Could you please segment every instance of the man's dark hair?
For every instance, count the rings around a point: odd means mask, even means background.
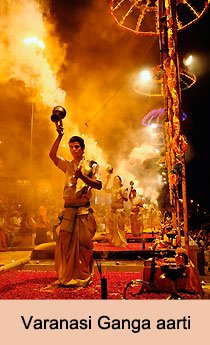
[[[75,142],[79,142],[80,145],[83,150],[85,148],[85,144],[83,138],[82,138],[78,136],[72,136],[69,140],[69,144]]]
[[[120,181],[122,184],[122,180],[120,176],[118,175],[115,176],[116,178],[117,176]]]

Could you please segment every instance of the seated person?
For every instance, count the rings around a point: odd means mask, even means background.
[[[33,216],[30,212],[24,212],[22,218],[21,222],[20,227],[19,233],[24,235],[28,234],[32,234],[35,233],[36,229],[36,222]]]

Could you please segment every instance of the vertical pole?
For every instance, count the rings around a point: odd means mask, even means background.
[[[171,12],[173,20],[173,31],[174,49],[175,53],[174,60],[176,68],[176,88],[178,92],[179,110],[179,119],[181,123],[182,111],[181,94],[180,79],[179,62],[178,55],[177,50],[178,52],[177,43],[177,35],[176,14],[176,0],[170,0]],[[183,152],[181,155],[181,185],[182,189],[183,209],[184,230],[185,248],[189,254],[189,243],[188,224],[188,217],[187,200],[187,196],[186,177],[185,156]]]
[[[176,204],[177,212],[177,230],[178,232],[177,239],[176,243],[180,245],[181,243],[181,226],[180,211],[179,197],[178,192],[178,188],[177,190]]]
[[[30,128],[30,149],[29,166],[29,182],[31,185],[32,175],[32,164],[33,148],[33,133],[34,117],[34,103],[32,98],[31,111]]]
[[[161,60],[161,65],[163,72],[163,96],[164,100],[165,120],[164,133],[166,149],[166,162],[168,174],[169,193],[170,199],[170,205],[172,209],[172,217],[173,227],[176,228],[177,226],[177,219],[175,201],[171,172],[175,160],[174,153],[171,147],[170,141],[172,134],[173,136],[172,130],[173,128],[172,123],[171,112],[169,108],[169,104],[171,104],[171,99],[170,101],[169,95],[170,91],[167,82],[168,77],[167,74],[166,67],[169,60],[168,39],[167,14],[166,13],[165,0],[159,0],[158,3],[159,37],[160,54]]]
[[[178,185],[179,181],[178,176],[169,173],[175,166],[177,163],[181,163],[181,181],[183,205],[184,233],[185,243],[185,248],[189,254],[188,218],[187,205],[186,174],[185,167],[185,158],[180,145],[180,135],[181,131],[180,126],[182,110],[181,101],[181,95],[180,76],[177,43],[177,33],[176,10],[176,0],[159,0],[158,3],[159,26],[160,24],[159,33],[161,58],[161,62],[163,71],[164,104],[167,114],[165,125],[166,151],[166,162],[168,170],[169,189],[170,201],[174,209],[173,214],[173,223],[174,227],[178,228],[178,239],[180,242],[180,222],[179,199],[179,192]],[[178,158],[179,155],[182,158]]]
[[[186,179],[185,161],[185,158],[183,154],[182,159],[182,190],[183,208],[183,212],[184,228],[184,232],[185,248],[189,256],[189,241],[188,224],[188,217],[187,200],[187,196]]]

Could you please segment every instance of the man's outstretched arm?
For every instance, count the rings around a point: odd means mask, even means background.
[[[59,160],[57,153],[60,143],[64,133],[63,134],[63,130],[61,127],[59,131],[58,129],[58,136],[52,146],[49,154],[50,159],[54,162],[55,165],[57,165]]]

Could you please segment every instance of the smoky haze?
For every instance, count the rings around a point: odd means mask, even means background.
[[[162,99],[155,97],[148,97],[135,93],[132,82],[134,77],[141,68],[150,67],[159,64],[158,40],[150,37],[140,37],[117,26],[110,13],[109,3],[105,1],[49,1],[21,0],[17,2],[5,0],[0,6],[1,55],[0,60],[0,88],[2,113],[1,120],[1,176],[9,178],[13,181],[30,178],[30,154],[32,167],[31,177],[34,182],[52,191],[61,191],[64,177],[53,165],[48,156],[52,144],[56,137],[55,125],[49,120],[54,105],[62,105],[67,109],[67,115],[63,122],[65,133],[58,153],[70,158],[67,142],[71,135],[81,135],[85,138],[87,155],[99,162],[103,179],[105,178],[107,165],[112,165],[116,174],[120,175],[125,185],[129,186],[130,179],[134,181],[138,191],[156,201],[161,185],[157,164],[153,164],[153,159],[159,159],[155,149],[155,140],[141,123],[144,116],[153,109],[162,106]],[[25,45],[23,41],[27,37],[37,37],[46,44],[44,49],[34,44]]]

